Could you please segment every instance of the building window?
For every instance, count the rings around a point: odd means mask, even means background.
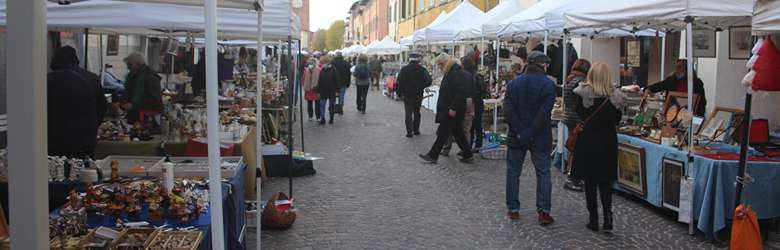
[[[429,7],[431,10],[434,6],[435,8],[436,1],[438,0],[428,0],[429,2]]]
[[[401,18],[404,19],[407,17],[407,0],[401,0]]]
[[[417,0],[418,2],[418,8],[420,12],[421,12],[425,10],[425,2],[428,0]]]

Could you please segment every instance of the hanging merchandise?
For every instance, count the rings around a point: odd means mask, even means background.
[[[757,58],[753,66],[753,70],[756,72],[752,82],[752,87],[754,90],[775,91],[780,91],[780,81],[776,81],[780,78],[780,52],[777,48],[771,37],[766,37],[757,54]]]
[[[733,221],[732,228],[730,246],[731,250],[758,250],[762,249],[762,239],[760,230],[757,219],[757,216],[750,206],[742,204],[736,208]]]

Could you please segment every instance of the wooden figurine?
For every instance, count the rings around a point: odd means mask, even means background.
[[[110,164],[111,172],[111,179],[109,179],[113,182],[117,182],[120,181],[121,178],[120,177],[118,167],[119,169],[119,164],[117,160],[112,160]]]

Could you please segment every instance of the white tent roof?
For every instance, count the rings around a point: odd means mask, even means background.
[[[425,33],[424,41],[429,42],[454,41],[457,33],[461,28],[469,25],[477,20],[483,20],[486,16],[484,12],[475,6],[469,1],[464,1],[456,7],[451,13],[438,23],[433,23],[424,29],[424,35]]]
[[[774,0],[756,0],[754,8],[754,13],[752,19],[752,32],[756,35],[767,35],[780,32],[780,1]]]
[[[195,6],[185,6],[166,4],[103,0],[93,0],[73,3],[68,5],[49,4],[47,8],[47,21],[50,29],[79,29],[88,28],[97,33],[145,34],[160,35],[177,31],[181,34],[187,31],[194,32],[202,32],[205,25],[205,21],[203,7]],[[289,7],[289,2],[282,0],[266,0],[266,9],[263,14],[264,38],[268,40],[286,40],[288,35],[297,39],[300,35],[300,20],[294,15]],[[241,38],[255,38],[257,33],[257,12],[250,10],[240,9],[218,8],[218,28],[220,37]],[[0,25],[5,25],[6,17],[5,0],[0,0]]]
[[[622,0],[618,1],[610,0],[599,0],[591,2],[586,6],[566,13],[565,19],[567,28],[590,28],[617,27],[628,29],[648,27],[659,28],[663,27],[670,28],[681,28],[685,25],[684,21],[686,17],[693,17],[696,23],[704,26],[726,28],[732,25],[743,23],[748,23],[753,11],[753,5],[752,0]]]
[[[517,14],[501,22],[497,32],[499,37],[506,37],[516,35],[525,36],[530,34],[548,31],[553,35],[559,35],[563,33],[564,21],[562,13],[594,4],[590,1],[576,0],[546,0],[540,2]],[[594,5],[602,7],[605,5]]]
[[[413,34],[412,36],[408,36],[403,38],[400,40],[400,44],[404,46],[412,46],[413,44]]]
[[[413,33],[412,35],[401,40],[401,44],[407,46],[413,45],[413,44],[418,42],[425,41],[426,32],[425,31],[428,27],[432,26],[437,25],[445,20],[449,14],[445,11],[442,11],[438,17],[427,27],[418,30]]]
[[[365,47],[359,44],[356,44],[342,50],[341,51],[344,56],[350,56],[352,55],[364,53],[365,49]]]
[[[399,44],[395,43],[388,35],[383,40],[379,41],[372,42],[371,44],[366,47],[366,54],[372,54],[386,55],[399,54],[404,51],[404,47]]]
[[[254,4],[258,0],[218,0],[217,3],[219,8],[234,8],[241,9],[254,10]],[[204,0],[119,0],[121,1],[140,2],[157,3],[161,3],[177,5],[204,6]],[[265,8],[268,8],[267,3],[271,1],[265,1]]]
[[[518,0],[508,0],[500,2],[501,3],[486,13],[486,18],[478,20],[472,20],[473,24],[464,29],[460,30],[456,36],[456,40],[464,40],[475,39],[483,37],[494,38],[496,37],[500,22],[501,22],[522,11],[524,8]]]

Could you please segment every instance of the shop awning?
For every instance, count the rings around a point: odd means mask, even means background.
[[[475,6],[469,1],[464,1],[459,5],[439,23],[433,23],[424,29],[424,42],[433,42],[454,41],[455,37],[462,27],[465,27],[475,22],[475,20],[484,20],[486,17],[485,13]]]

